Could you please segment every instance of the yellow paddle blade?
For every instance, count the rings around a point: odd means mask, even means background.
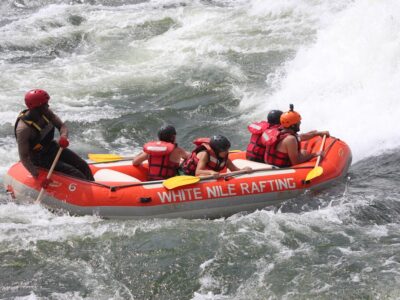
[[[192,184],[196,183],[200,181],[200,178],[195,176],[176,176],[165,180],[164,182],[163,180],[163,186],[168,189],[173,189],[178,187]]]
[[[89,159],[96,162],[102,162],[115,161],[124,159],[123,157],[115,154],[95,154],[89,153],[88,156]]]
[[[309,181],[323,174],[323,168],[321,166],[317,166],[315,167],[308,173],[306,178],[305,181]]]

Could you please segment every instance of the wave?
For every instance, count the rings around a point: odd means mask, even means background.
[[[197,129],[203,125],[210,130],[219,129],[233,135],[228,127],[241,115],[241,126],[253,119],[265,117],[268,110],[275,108],[286,110],[290,102],[303,116],[303,131],[317,128],[327,130],[350,144],[356,161],[374,154],[400,146],[399,132],[391,118],[400,112],[397,102],[399,71],[399,50],[400,4],[395,1],[367,3],[363,1],[323,1],[318,3],[302,0],[288,0],[274,3],[257,0],[219,1],[172,1],[119,1],[120,6],[107,6],[107,1],[32,1],[24,7],[13,8],[14,15],[7,13],[7,22],[0,26],[2,44],[0,50],[0,79],[5,85],[0,101],[5,105],[0,113],[2,125],[14,122],[15,116],[23,107],[21,99],[24,92],[33,87],[45,88],[51,93],[55,110],[65,119],[77,124],[124,118],[127,114],[146,113],[161,112],[154,117],[161,123],[168,119],[173,122],[182,109],[193,120],[197,115],[196,124],[180,124],[188,139],[207,132]],[[244,144],[245,133],[237,133],[234,142]],[[13,1],[4,6],[15,4],[23,6],[24,1]],[[24,17],[15,18],[17,11],[24,11]],[[211,118],[202,121],[204,114]],[[133,138],[128,131],[126,138]]]
[[[380,2],[376,1],[356,1],[331,19],[331,23],[320,29],[317,33],[315,42],[301,47],[293,59],[267,78],[266,82],[274,91],[269,93],[266,100],[259,96],[249,100],[251,104],[264,108],[259,115],[266,114],[268,110],[276,108],[286,111],[289,103],[294,103],[296,110],[302,114],[302,130],[316,129],[328,129],[332,134],[348,142],[352,149],[356,161],[400,146],[400,133],[397,128],[396,116],[400,114],[400,106],[397,101],[400,90],[398,83],[400,76],[400,4],[397,0]]]

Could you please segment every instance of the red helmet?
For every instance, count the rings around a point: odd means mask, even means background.
[[[42,105],[47,104],[50,98],[49,94],[45,91],[40,89],[35,89],[28,91],[25,95],[25,103],[29,110],[30,109],[31,109],[42,106]]]

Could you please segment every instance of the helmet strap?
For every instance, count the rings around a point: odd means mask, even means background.
[[[29,109],[27,113],[28,117],[29,118],[34,121],[38,121],[42,115],[42,111],[41,111],[40,107],[35,107],[37,108]]]
[[[288,128],[294,131],[296,133],[300,131],[300,124],[298,123],[293,125],[292,125]]]

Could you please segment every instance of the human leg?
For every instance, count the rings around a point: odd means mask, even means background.
[[[79,173],[83,174],[84,178],[91,181],[94,181],[94,179],[91,171],[89,166],[88,165],[84,160],[71,150],[67,148],[65,148],[62,153],[60,157],[60,161],[67,165],[72,167],[76,169]],[[72,172],[76,173],[75,171]]]

